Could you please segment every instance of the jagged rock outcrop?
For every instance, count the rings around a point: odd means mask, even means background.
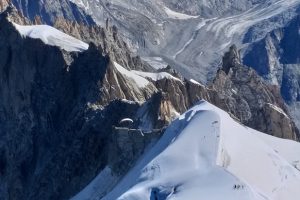
[[[4,11],[7,7],[9,4],[9,0],[1,0],[0,3],[0,12]]]
[[[295,140],[299,135],[298,131],[290,116],[288,115],[288,111],[280,94],[280,90],[277,86],[264,83],[263,79],[253,70],[248,67],[241,64],[239,54],[238,54],[235,46],[232,46],[229,52],[224,55],[223,62],[223,68],[218,73],[213,83],[212,88],[217,91],[220,97],[226,101],[224,110],[227,110],[241,120],[241,122],[253,128],[276,136]]]
[[[232,46],[223,58],[223,66],[218,72],[213,82],[208,88],[198,83],[186,80],[179,81],[175,79],[163,79],[155,82],[157,88],[163,92],[165,98],[177,112],[182,113],[202,98],[227,111],[237,118],[242,123],[257,130],[279,137],[296,140],[299,140],[299,133],[280,94],[280,90],[277,86],[266,84],[260,76],[253,70],[248,67],[241,64],[240,56],[236,46]]]
[[[230,69],[236,66],[241,64],[241,62],[240,53],[238,51],[236,46],[234,45],[232,46],[231,46],[228,52],[226,52],[223,58],[222,63],[222,70],[227,74],[229,73]]]
[[[285,27],[276,29],[270,32],[262,39],[252,44],[245,53],[243,61],[246,65],[250,66],[258,72],[267,82],[278,85],[281,91],[282,96],[294,115],[294,118],[300,126],[300,121],[297,113],[299,113],[300,97],[300,59],[299,55],[300,37],[299,38],[300,17],[299,13],[300,9],[298,7],[297,11],[297,15],[293,17]]]

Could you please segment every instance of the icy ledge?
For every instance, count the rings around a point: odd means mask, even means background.
[[[64,50],[70,52],[80,52],[88,49],[89,45],[86,43],[82,42],[82,41],[68,35],[50,26],[46,25],[40,25],[24,26],[13,23],[13,24],[20,34],[24,37],[28,37],[42,40],[45,44],[59,47]]]
[[[300,144],[293,141],[278,139],[246,127],[234,120],[225,112],[206,102],[202,101],[196,106],[181,116],[171,124],[159,142],[149,151],[144,155],[138,163],[124,178],[103,200],[156,200],[196,200],[200,199],[221,200],[297,200],[300,195],[300,171],[298,170],[300,157]],[[89,196],[93,194],[85,194]]]

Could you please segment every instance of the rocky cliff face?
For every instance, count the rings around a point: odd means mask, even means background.
[[[222,98],[226,99],[226,103],[230,112],[232,113],[244,123],[248,126],[253,127],[263,132],[270,133],[275,136],[293,139],[297,139],[297,129],[288,114],[288,110],[280,94],[280,89],[278,86],[265,84],[263,79],[253,70],[248,67],[241,64],[240,57],[237,49],[233,46],[228,53],[226,53],[223,59],[223,68],[226,71],[220,70],[215,79],[212,87],[220,94]]]
[[[9,0],[1,0],[0,3],[0,11],[4,11],[9,4]]]
[[[297,97],[299,96],[298,92],[297,80],[299,57],[297,53],[299,44],[298,45],[299,36],[298,32],[300,19],[299,15],[292,20],[291,20],[287,27],[278,29],[271,32],[264,38],[257,42],[252,45],[251,49],[246,52],[243,59],[244,63],[250,66],[255,69],[258,73],[270,82],[279,85],[282,89],[282,94],[285,100],[290,101],[297,101]],[[293,83],[287,81],[291,78],[297,82]],[[265,56],[258,56],[259,53]],[[295,77],[291,77],[293,73]]]
[[[143,91],[139,90],[131,81],[124,77],[114,68],[111,58],[104,53],[101,47],[91,44],[88,50],[81,53],[66,52],[56,47],[46,45],[40,40],[22,37],[11,23],[2,14],[0,25],[1,61],[0,65],[1,73],[0,78],[1,82],[0,91],[2,97],[0,101],[1,112],[0,117],[1,141],[0,145],[1,163],[0,199],[67,199],[84,186],[103,168],[107,165],[109,156],[108,149],[113,125],[117,125],[119,120],[123,117],[130,117],[140,106],[133,106],[129,103],[114,103],[115,100],[124,98],[137,101],[143,101],[151,97],[155,89],[151,84]]]
[[[244,58],[244,63],[250,66],[254,69],[263,77],[270,83],[278,85],[281,91],[281,93],[285,101],[289,106],[294,113],[300,112],[297,105],[300,101],[300,86],[299,82],[300,78],[299,49],[299,21],[300,23],[299,10],[298,15],[293,18],[286,27],[277,29],[271,32],[264,38],[253,44],[250,49],[245,53]],[[295,119],[299,124],[299,119],[295,114]]]

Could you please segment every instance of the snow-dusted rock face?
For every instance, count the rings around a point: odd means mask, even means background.
[[[290,116],[287,108],[280,94],[280,89],[276,86],[266,84],[260,76],[252,69],[246,66],[241,65],[240,56],[235,47],[232,47],[230,51],[226,53],[223,59],[223,68],[219,70],[213,82],[208,88],[194,81],[185,80],[184,82],[180,82],[173,79],[166,79],[158,80],[155,84],[158,89],[164,92],[166,101],[171,103],[177,112],[182,113],[191,107],[199,100],[204,99],[223,109],[239,119],[242,123],[255,129],[276,136],[291,139],[297,139],[299,135],[298,131],[293,121]]]
[[[235,46],[232,46],[223,58],[223,65],[222,70],[219,70],[212,86],[222,98],[226,99],[226,108],[222,108],[232,113],[241,120],[241,122],[247,125],[263,132],[270,133],[278,137],[282,137],[282,133],[285,138],[295,139],[295,132],[298,132],[293,122],[291,122],[291,118],[287,116],[288,110],[281,96],[279,87],[275,85],[267,85],[264,81],[254,70],[242,65],[241,62],[239,53]],[[284,124],[290,124],[289,126],[285,126]],[[276,107],[280,108],[281,110],[276,109]]]
[[[300,74],[299,49],[299,41],[300,37],[299,32],[299,22],[300,24],[299,11],[298,15],[291,20],[286,27],[275,30],[269,33],[266,37],[261,40],[252,44],[248,51],[247,50],[244,56],[244,62],[253,68],[270,83],[278,85],[281,89],[281,93],[286,102],[288,103],[295,114],[300,111],[296,105],[300,103]],[[299,124],[299,118],[296,114],[295,119]]]

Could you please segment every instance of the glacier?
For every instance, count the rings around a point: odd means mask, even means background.
[[[111,24],[115,25],[120,29],[120,33],[133,50],[150,62],[157,62],[157,58],[161,59],[161,64],[168,63],[187,78],[191,78],[205,83],[213,78],[216,71],[220,64],[220,59],[224,53],[232,44],[236,44],[240,48],[242,48],[242,53],[248,49],[249,44],[261,39],[269,32],[277,28],[285,26],[287,22],[297,15],[297,10],[300,4],[299,0],[275,0],[227,1],[221,2],[213,0],[205,1],[182,1],[170,0],[162,1],[128,0],[118,1],[71,0],[92,16],[98,24],[105,26],[106,20]],[[250,34],[249,29],[259,26],[260,30]],[[251,43],[246,40],[251,36]],[[282,20],[274,20],[277,18],[282,18]]]

